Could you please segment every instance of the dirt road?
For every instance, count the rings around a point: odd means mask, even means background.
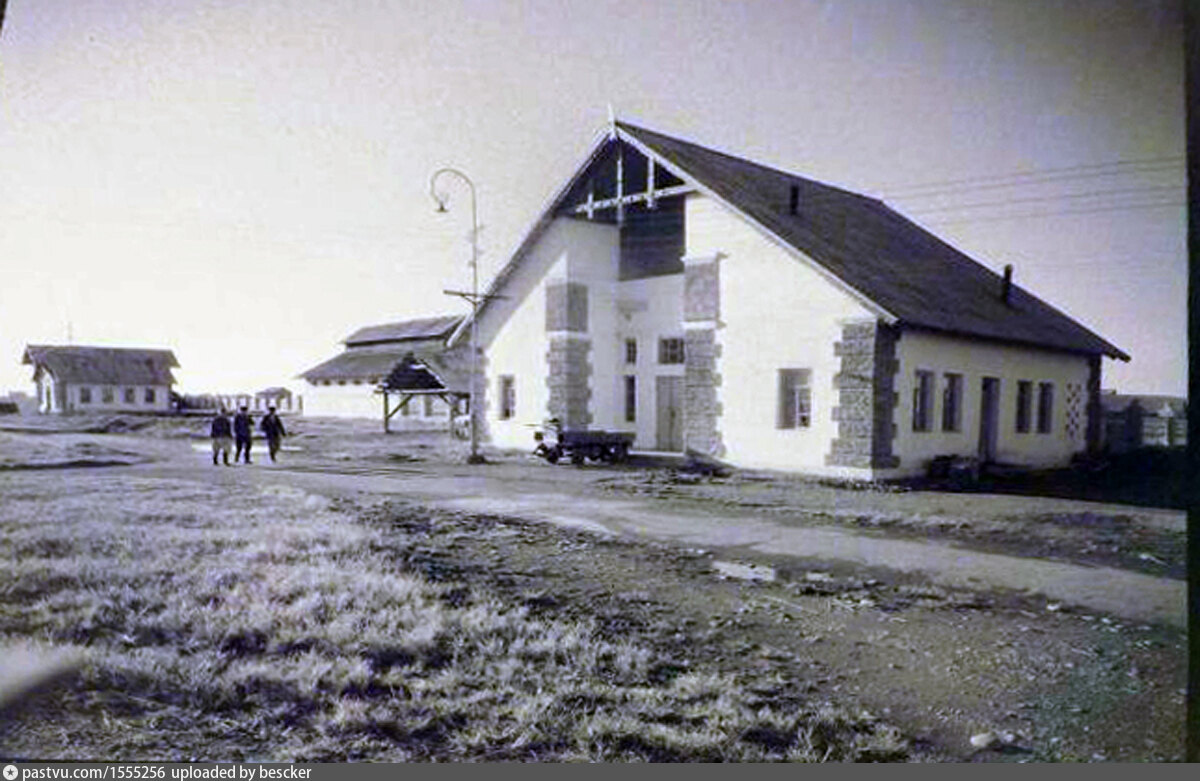
[[[726,507],[675,509],[658,500],[581,494],[578,482],[555,480],[555,474],[571,467],[540,469],[531,465],[517,481],[510,467],[474,467],[413,463],[392,466],[326,463],[298,454],[276,465],[257,465],[232,471],[206,469],[193,450],[179,448],[168,461],[136,467],[144,471],[198,479],[279,481],[326,494],[364,494],[400,496],[450,510],[504,516],[644,540],[668,541],[696,548],[722,551],[725,556],[770,564],[785,561],[812,566],[841,562],[874,571],[919,578],[948,587],[1008,593],[1077,607],[1133,621],[1183,627],[1186,620],[1185,582],[1107,567],[1096,567],[982,552],[935,540],[913,541],[831,527],[785,525],[751,513],[738,513]],[[975,495],[974,501],[984,503],[992,497]],[[1049,507],[1060,500],[1042,500]]]

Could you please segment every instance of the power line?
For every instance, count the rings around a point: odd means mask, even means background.
[[[1085,209],[1033,212],[1029,213],[960,219],[948,219],[938,220],[927,223],[929,225],[967,224],[1022,219],[1032,219],[1074,215],[1083,215],[1114,211],[1141,209],[1150,209],[1182,206],[1186,205],[1186,200],[1173,200],[1143,204],[1126,204]]]
[[[940,194],[964,190],[1001,188],[1033,185],[1047,182],[1146,173],[1156,173],[1177,170],[1183,172],[1183,157],[1162,157],[1137,160],[1044,169],[989,177],[974,177],[925,183],[891,190],[884,188],[884,198],[901,197],[933,197]]]
[[[1020,203],[1043,202],[1053,202],[1072,199],[1082,199],[1118,195],[1138,195],[1154,193],[1177,193],[1182,191],[1182,187],[1172,185],[1164,186],[1125,188],[1079,193],[1070,193],[1042,196],[1032,196],[1000,200],[958,204],[951,206],[928,208],[924,208],[914,213],[922,215],[937,212],[955,211],[965,209],[1004,206]]]

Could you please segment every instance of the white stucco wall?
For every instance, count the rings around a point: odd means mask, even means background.
[[[368,418],[382,421],[383,409],[382,398],[374,393],[374,386],[370,384],[349,384],[343,385],[306,385],[303,394],[303,415],[310,417]]]
[[[144,402],[146,389],[151,386],[137,385],[112,385],[68,384],[63,386],[66,411],[81,412],[160,412],[172,410],[169,386],[152,386],[155,391],[155,399],[153,403]],[[124,394],[127,387],[134,391],[134,399],[132,403],[126,403]],[[82,392],[85,387],[90,389],[91,399],[87,404],[82,401]],[[112,394],[112,402],[104,402],[104,389],[109,389]]]
[[[594,428],[603,428],[613,420],[613,397],[600,386],[610,384],[617,359],[609,343],[617,327],[613,302],[619,234],[614,226],[559,218],[552,223],[526,255],[515,273],[499,292],[507,298],[496,300],[480,320],[479,337],[485,352],[486,401],[484,405],[485,437],[496,446],[532,450],[534,428],[548,417],[549,389],[547,383],[546,285],[566,281],[588,284],[588,336],[593,340],[589,359],[593,367],[590,408]],[[499,418],[499,377],[506,375],[514,377],[516,406],[513,417],[504,421]]]
[[[1086,390],[1089,372],[1087,357],[1014,346],[998,345],[906,330],[897,344],[898,370],[895,387],[900,398],[895,417],[897,431],[893,449],[901,458],[900,468],[888,475],[923,474],[928,461],[935,456],[953,454],[977,456],[980,432],[982,381],[985,376],[1000,379],[997,451],[998,462],[1042,467],[1066,464],[1074,454],[1086,449]],[[932,431],[913,432],[913,398],[917,370],[934,371]],[[942,431],[944,375],[949,372],[964,375],[961,431],[955,433]],[[1054,384],[1051,432],[1037,432],[1038,384],[1044,382]],[[1029,433],[1016,433],[1017,389],[1019,379],[1032,381]],[[1076,405],[1076,425],[1067,426],[1072,397]]]
[[[841,361],[834,353],[834,345],[841,337],[842,322],[873,317],[871,312],[812,268],[772,242],[711,199],[695,196],[688,199],[686,218],[688,257],[697,258],[720,253],[720,315],[717,339],[721,349],[716,368],[722,378],[717,392],[722,411],[717,423],[726,449],[725,459],[742,467],[777,469],[852,477],[863,476],[863,470],[825,466],[825,458],[838,431],[831,414],[839,399],[833,382]],[[812,422],[809,428],[783,429],[777,428],[779,369],[811,369]]]

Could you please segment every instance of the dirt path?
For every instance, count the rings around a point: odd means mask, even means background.
[[[509,475],[490,476],[488,466],[441,469],[423,464],[369,467],[320,464],[300,456],[278,465],[257,464],[250,469],[208,471],[181,449],[169,462],[135,467],[149,472],[204,479],[280,481],[324,493],[399,496],[448,510],[505,516],[645,540],[669,541],[691,547],[725,551],[726,555],[769,563],[785,561],[812,566],[821,563],[838,562],[908,577],[917,576],[944,587],[1009,592],[1141,622],[1183,627],[1186,619],[1186,583],[1107,567],[1094,567],[981,552],[936,541],[911,541],[829,527],[786,526],[763,517],[729,510],[673,509],[661,500],[580,495],[576,484],[512,479]]]

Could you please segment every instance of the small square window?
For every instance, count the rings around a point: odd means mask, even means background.
[[[625,341],[625,363],[630,364],[637,364],[637,340],[634,338],[627,338]]]
[[[154,404],[156,401],[156,392],[154,388],[145,388],[144,401],[147,404]]]
[[[681,338],[663,338],[659,340],[659,364],[683,364],[685,360],[684,340]]]
[[[79,392],[79,404],[88,404],[92,403],[92,389],[89,387],[80,387]]]
[[[124,389],[123,395],[124,403],[128,404],[132,404],[136,403],[136,399],[135,388],[128,387]]]
[[[101,393],[102,402],[106,404],[111,404],[114,400],[114,391],[112,387],[104,386]]]

